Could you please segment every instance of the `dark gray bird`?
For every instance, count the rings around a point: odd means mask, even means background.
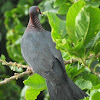
[[[83,98],[88,95],[83,91],[76,85],[73,82],[73,81],[69,79],[67,75],[66,76],[65,68],[62,57],[61,52],[55,48],[56,45],[53,41],[51,37],[51,33],[43,29],[38,18],[38,15],[41,14],[41,13],[40,9],[36,6],[31,6],[29,10],[29,15],[30,17],[28,25],[25,31],[23,37],[22,35],[21,46],[21,52],[23,56],[23,57],[27,63],[31,66],[34,71],[39,74],[46,79],[47,85],[51,100],[78,100]]]

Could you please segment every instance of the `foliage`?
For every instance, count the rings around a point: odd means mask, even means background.
[[[96,91],[95,91],[93,95],[91,95],[92,91],[93,91],[95,86],[100,85],[100,80],[96,75],[92,74],[91,66],[92,66],[93,59],[100,61],[98,60],[100,59],[95,59],[95,58],[87,60],[90,54],[92,53],[96,55],[99,53],[100,53],[99,45],[100,39],[100,17],[100,10],[97,5],[96,7],[89,4],[94,2],[88,2],[88,3],[82,0],[78,0],[80,1],[76,2],[70,6],[69,5],[69,10],[67,5],[66,9],[65,9],[65,7],[61,7],[59,3],[56,4],[57,7],[60,6],[58,10],[58,15],[59,13],[59,9],[63,8],[60,10],[60,14],[64,14],[64,9],[66,13],[66,21],[61,20],[63,19],[58,18],[57,14],[55,13],[48,12],[47,15],[49,19],[49,22],[51,26],[52,30],[52,36],[57,45],[58,50],[59,49],[67,55],[71,56],[69,57],[74,57],[79,61],[78,64],[66,65],[66,70],[70,78],[75,81],[75,82],[80,88],[84,90],[85,89],[89,95],[91,99],[92,100],[99,100],[98,96],[100,92],[99,90],[100,88]],[[57,3],[57,1],[61,2],[58,0],[56,0]],[[76,65],[77,66],[79,67],[77,69]],[[65,3],[63,5],[67,3],[65,1]],[[95,4],[97,4],[96,1]],[[63,24],[66,23],[66,25]],[[82,65],[80,64],[81,62],[82,64]],[[88,72],[88,74],[85,73]],[[93,67],[95,67],[94,65]],[[89,98],[88,96],[87,98]]]
[[[19,100],[20,98],[20,93],[19,95],[20,91],[20,87],[18,85],[17,86],[15,81],[10,82],[12,83],[7,84],[4,86],[0,86],[0,99],[3,100],[8,100],[6,99],[10,100],[8,99],[13,100]],[[7,95],[4,94],[7,93]],[[2,90],[3,90],[3,91],[2,92]],[[16,90],[16,91],[15,92],[15,90]]]
[[[42,91],[47,88],[46,87],[45,79],[40,76],[41,75],[35,74],[34,75],[29,77],[28,79],[24,81],[24,84],[30,87],[26,92],[26,95],[25,96],[27,100],[35,100],[40,93]],[[29,98],[30,97],[32,98]]]
[[[44,0],[41,2],[39,2],[35,0],[18,0],[15,6],[12,1],[8,0],[2,7],[2,12],[5,12],[5,24],[7,31],[6,39],[7,39],[6,47],[9,57],[13,60],[17,62],[25,64],[20,51],[20,41],[28,22],[28,10],[30,6],[37,4],[39,4],[40,9],[41,9],[46,12],[46,13],[47,17],[45,16],[41,17],[40,15],[41,22],[44,28],[48,30],[50,30],[50,28],[47,21],[47,18],[48,17],[51,28],[52,37],[54,41],[57,45],[56,44],[56,48],[61,50],[63,58],[67,60],[74,58],[78,60],[78,62],[70,64],[69,64],[65,66],[67,75],[82,89],[88,93],[89,97],[88,97],[83,100],[100,100],[100,77],[94,74],[96,73],[100,73],[100,57],[96,58],[96,57],[100,52],[100,8],[99,10],[100,1],[98,0],[79,0],[75,3],[74,0]],[[36,74],[33,74],[35,75],[29,77],[28,79],[24,81],[24,84],[28,86],[29,87],[26,92],[25,96],[27,100],[35,100],[42,90],[46,89],[46,84],[44,78]],[[46,100],[49,100],[47,95],[49,93],[45,92],[44,92]],[[3,72],[6,73],[5,68],[4,70],[1,64],[0,67],[1,67]],[[96,55],[90,58],[89,57],[90,54],[94,54]],[[5,60],[5,58],[2,54],[1,58]],[[7,7],[8,4],[10,8],[6,12],[8,5]],[[0,42],[2,38],[1,36],[3,35],[0,35]],[[13,87],[11,83],[9,87]],[[1,18],[0,22],[2,22]],[[4,94],[0,94],[0,96],[2,95]],[[20,89],[16,92],[17,93]],[[16,84],[15,87],[17,87]]]

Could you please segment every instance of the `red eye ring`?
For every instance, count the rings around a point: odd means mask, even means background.
[[[40,13],[40,9],[39,8],[36,9],[38,13],[39,11]]]

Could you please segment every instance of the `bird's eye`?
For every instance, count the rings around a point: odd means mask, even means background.
[[[40,13],[40,9],[39,8],[36,9],[38,13],[39,11]]]

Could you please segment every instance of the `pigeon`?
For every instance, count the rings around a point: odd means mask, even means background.
[[[53,40],[51,36],[51,32],[45,30],[40,23],[39,18],[38,18],[41,13],[40,8],[36,6],[33,6],[29,8],[29,22],[25,31],[22,37],[21,42],[21,52],[24,59],[31,68],[38,74],[45,78],[46,80],[47,85],[50,97],[50,100],[76,100],[83,99],[83,98],[88,96],[85,92],[80,89],[67,75],[66,73],[64,64],[62,56],[60,50],[57,50],[56,47],[56,43],[53,42]]]

